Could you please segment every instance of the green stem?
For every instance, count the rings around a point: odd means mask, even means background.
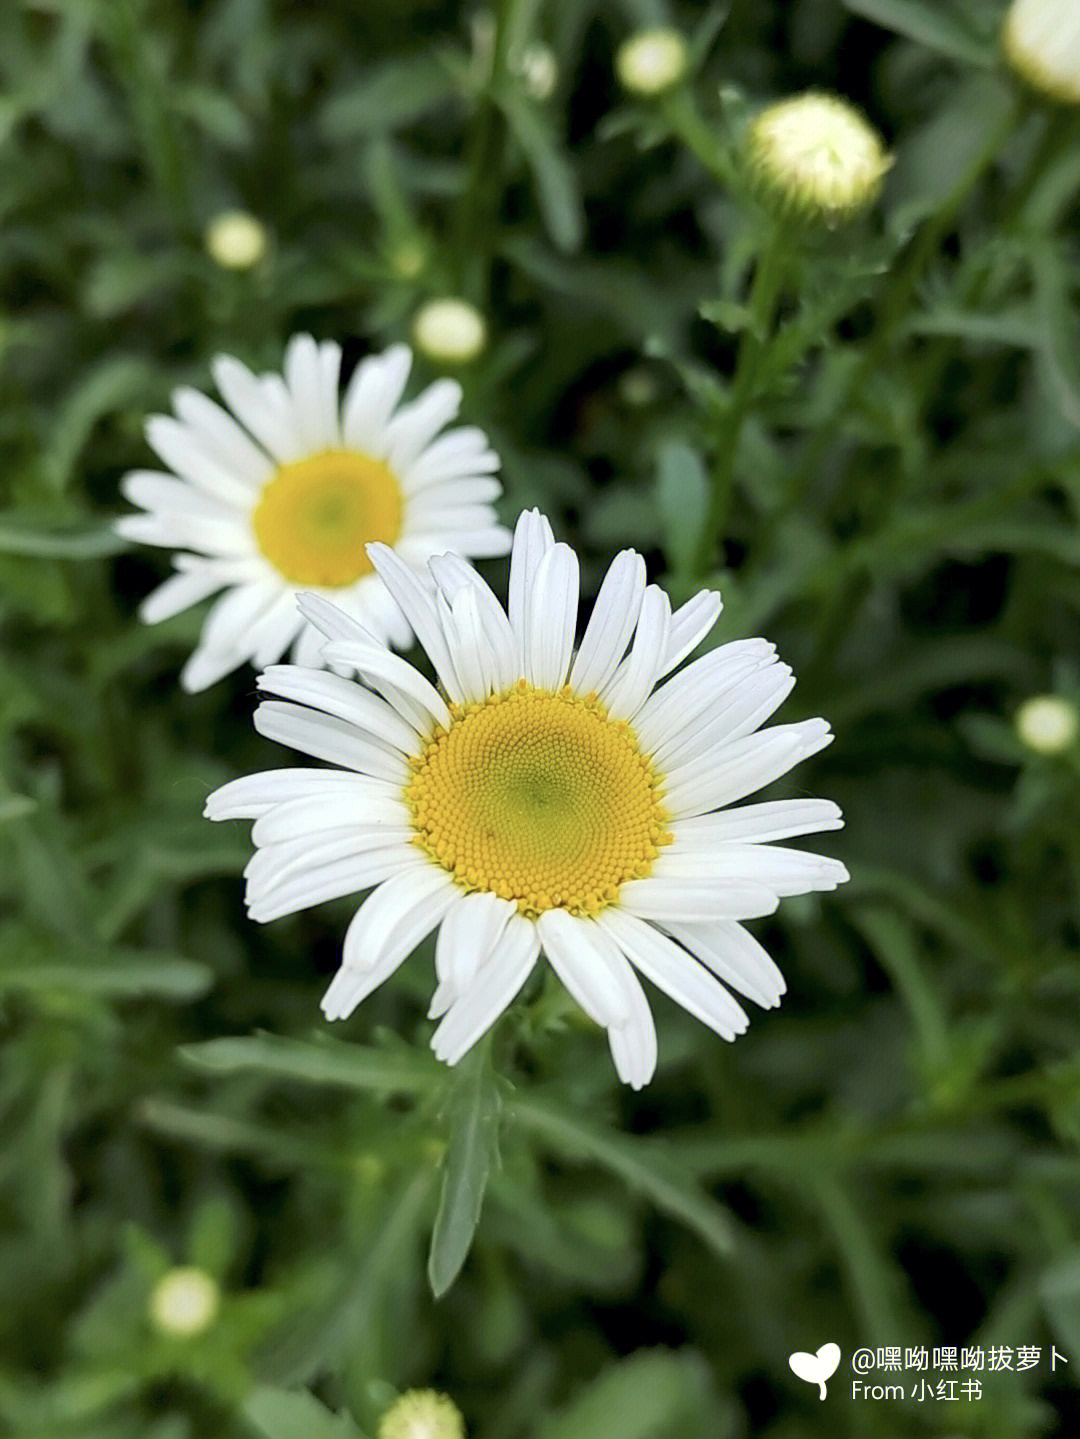
[[[680,86],[658,98],[660,110],[672,130],[708,171],[726,186],[736,186],[738,182],[736,171],[728,152],[711,125],[703,119],[694,102],[694,95],[688,87]]]
[[[715,442],[716,460],[705,521],[699,541],[696,568],[700,576],[712,567],[715,545],[725,526],[735,475],[735,460],[742,426],[757,396],[757,380],[760,362],[772,333],[775,313],[785,273],[785,242],[780,226],[772,226],[759,253],[747,305],[748,321],[741,333],[728,402],[719,424]]]

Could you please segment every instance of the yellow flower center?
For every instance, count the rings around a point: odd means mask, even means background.
[[[558,906],[579,914],[594,913],[616,900],[621,883],[648,875],[661,845],[671,842],[659,796],[660,781],[626,721],[611,721],[595,697],[579,698],[568,687],[557,693],[532,689],[522,679],[513,690],[472,706],[451,706],[452,725],[437,732],[414,763],[415,773],[406,790],[417,833],[415,840],[467,890],[491,890],[531,916]]]
[[[373,570],[364,547],[374,540],[394,545],[401,531],[402,501],[398,480],[385,464],[365,455],[342,450],[329,450],[281,466],[264,488],[252,517],[256,539],[265,557],[293,584],[335,588],[348,585]]]

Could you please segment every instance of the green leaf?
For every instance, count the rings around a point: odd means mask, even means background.
[[[321,1037],[316,1042],[260,1033],[250,1037],[222,1038],[182,1047],[179,1054],[192,1065],[225,1073],[249,1071],[271,1076],[387,1094],[426,1093],[445,1079],[445,1071],[428,1054],[411,1050],[387,1051],[347,1044]]]
[[[522,92],[510,89],[496,96],[511,130],[526,158],[536,183],[538,201],[547,231],[558,248],[566,253],[580,249],[584,231],[584,216],[573,169],[560,150],[555,134],[545,113]]]
[[[91,935],[78,947],[53,936],[45,937],[20,924],[12,923],[0,930],[0,991],[16,989],[25,991],[66,990],[77,993],[117,997],[153,996],[177,1000],[198,998],[213,985],[213,970],[206,964],[165,952],[101,946]]]
[[[471,1054],[459,1073],[450,1105],[450,1139],[444,1160],[442,1184],[428,1261],[428,1276],[434,1296],[439,1299],[450,1287],[465,1262],[475,1233],[490,1172],[498,1157],[498,1134],[501,1100],[486,1047]]]
[[[256,1387],[243,1404],[244,1417],[267,1439],[364,1439],[361,1431],[345,1414],[335,1414],[307,1391],[290,1391],[264,1385]]]
[[[542,1419],[535,1432],[536,1439],[669,1439],[683,1439],[706,1434],[716,1439],[733,1432],[730,1415],[718,1414],[707,1363],[702,1356],[692,1351],[655,1350],[642,1350],[606,1370],[576,1393],[571,1402],[550,1418]]]
[[[997,57],[991,40],[980,35],[942,0],[843,0],[846,7],[855,13],[920,44],[953,58],[985,68],[993,66]]]
[[[1072,295],[1074,283],[1073,267],[1066,263],[1058,247],[1046,241],[1032,250],[1032,268],[1035,286],[1035,309],[1041,341],[1041,351],[1053,393],[1063,416],[1071,425],[1080,428],[1080,364],[1077,360],[1077,348],[1080,341]]]
[[[391,59],[367,71],[347,93],[336,96],[325,104],[320,120],[323,133],[332,141],[349,140],[366,135],[386,134],[413,123],[432,109],[455,95],[454,82],[447,68],[429,54],[419,52],[404,58]]]
[[[32,797],[21,795],[7,795],[0,798],[0,824],[19,818],[32,812],[36,808],[37,802]]]
[[[115,555],[128,549],[130,545],[107,525],[91,522],[57,525],[54,520],[27,511],[8,511],[0,517],[0,553],[40,558],[93,559]]]
[[[517,1095],[508,1108],[508,1117],[548,1142],[567,1157],[592,1159],[652,1201],[659,1209],[694,1231],[716,1254],[727,1255],[733,1246],[732,1232],[726,1212],[694,1184],[665,1151],[654,1142],[632,1138],[597,1127],[547,1100]]]
[[[1039,1291],[1050,1328],[1055,1338],[1067,1352],[1073,1363],[1080,1363],[1080,1251],[1074,1250],[1051,1267],[1044,1275],[1039,1285]]]
[[[670,441],[661,445],[658,457],[656,496],[663,535],[663,547],[671,569],[678,575],[693,573],[700,533],[707,515],[709,486],[704,467],[699,455],[684,442]]]

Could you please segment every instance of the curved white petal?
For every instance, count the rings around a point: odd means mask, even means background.
[[[536,567],[531,586],[526,595],[523,632],[525,677],[535,687],[556,691],[563,686],[573,650],[577,616],[579,577],[577,557],[570,547],[560,542],[545,552]]]
[[[577,694],[598,693],[611,679],[623,657],[637,625],[646,584],[646,569],[643,557],[633,550],[623,550],[616,555],[603,580],[570,671],[569,682]]]
[[[653,690],[667,644],[671,618],[670,603],[665,592],[652,585],[646,587],[632,647],[629,654],[618,667],[613,678],[601,691],[601,698],[611,717],[632,719]]]
[[[373,736],[363,734],[353,725],[344,720],[285,701],[265,700],[256,707],[253,719],[255,727],[263,736],[333,764],[378,778],[404,785],[411,776],[406,757]]]
[[[531,592],[537,569],[544,555],[553,547],[555,542],[550,525],[537,509],[521,512],[515,528],[511,553],[508,590],[508,618],[516,639],[519,674],[525,674],[527,597]]]
[[[663,928],[721,979],[763,1007],[770,1008],[778,1006],[787,988],[783,976],[771,957],[755,938],[735,921],[687,922],[668,920]]]
[[[535,924],[515,913],[509,919],[490,954],[488,961],[477,973],[468,989],[453,1002],[432,1037],[432,1046],[437,1058],[454,1065],[509,1006],[532,971],[541,946]]]

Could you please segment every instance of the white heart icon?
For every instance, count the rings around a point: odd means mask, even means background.
[[[789,1365],[796,1376],[808,1383],[816,1383],[819,1387],[821,1401],[826,1398],[826,1382],[836,1371],[841,1359],[841,1350],[836,1343],[825,1343],[813,1354],[803,1351],[796,1351],[789,1356]]]

